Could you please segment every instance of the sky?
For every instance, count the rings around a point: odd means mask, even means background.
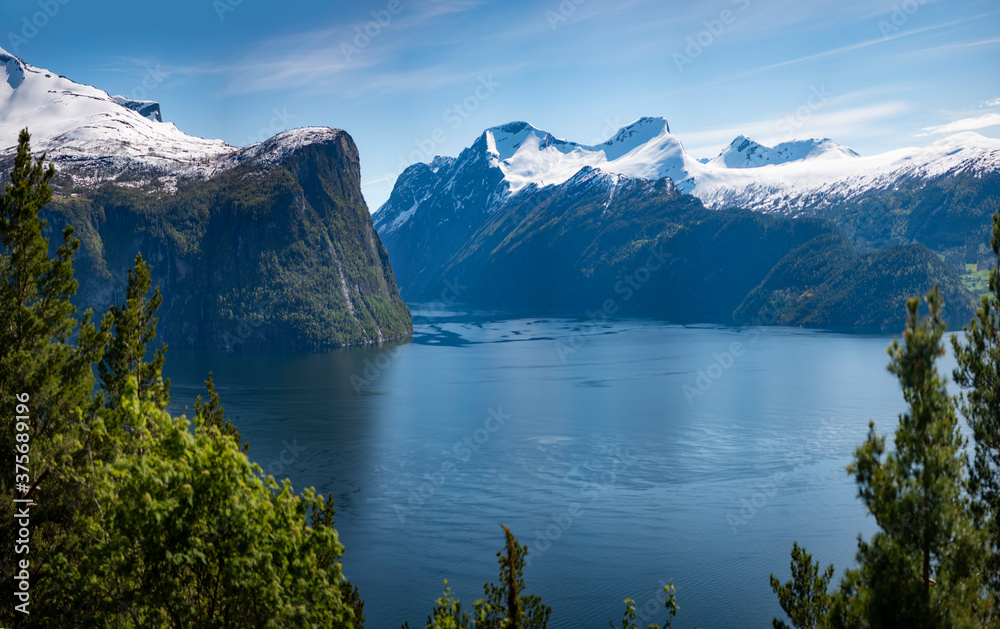
[[[177,0],[158,2],[82,0],[5,0],[0,6],[0,46],[30,63],[114,94],[160,101],[163,117],[188,133],[244,146],[297,126],[328,126],[347,130],[360,148],[364,198],[373,212],[387,199],[397,175],[408,165],[438,155],[457,155],[487,128],[522,119],[561,138],[594,145],[641,116],[662,116],[693,157],[712,157],[741,133],[766,144],[813,137],[830,138],[865,155],[926,144],[952,133],[969,130],[1000,138],[1000,4],[994,0],[712,0],[685,2],[658,0],[504,0],[361,0],[351,1]]]

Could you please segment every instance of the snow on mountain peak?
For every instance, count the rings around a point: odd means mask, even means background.
[[[613,160],[626,154],[638,147],[665,133],[671,133],[666,119],[661,117],[644,117],[623,127],[611,138],[602,144],[592,148],[603,150],[608,160]]]
[[[857,153],[828,139],[813,139],[784,142],[771,147],[765,146],[741,134],[736,138],[715,158],[708,162],[713,166],[721,168],[756,168],[773,164],[780,164],[809,159],[830,159],[858,157]]]
[[[24,66],[20,59],[15,56],[11,55],[0,47],[0,64],[3,64],[4,79],[10,89],[16,89],[24,79]]]
[[[544,186],[564,183],[585,167],[595,168],[629,177],[657,179],[668,176],[679,182],[687,178],[690,164],[695,162],[687,155],[679,141],[671,134],[666,120],[661,117],[646,117],[622,127],[612,138],[599,145],[588,146],[560,139],[525,122],[513,122],[486,130],[481,138],[494,166],[500,169],[508,183],[510,192],[515,193],[529,184]]]
[[[263,166],[273,165],[300,147],[337,137],[342,131],[321,127],[311,127],[283,132],[266,141],[243,148],[232,146],[221,140],[210,140],[185,134],[173,124],[162,122],[159,103],[110,95],[102,90],[35,67],[0,48],[0,134],[8,143],[0,146],[0,161],[10,160],[16,151],[16,139],[21,129],[29,128],[33,150],[46,153],[50,162],[57,164],[60,172],[79,184],[88,185],[103,181],[119,181],[124,185],[142,185],[156,178],[167,191],[175,190],[178,180],[205,178],[249,160],[256,160]]]

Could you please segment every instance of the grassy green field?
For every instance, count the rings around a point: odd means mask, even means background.
[[[989,273],[988,269],[965,273],[961,275],[963,283],[967,289],[978,297],[984,294],[988,289],[988,279]]]

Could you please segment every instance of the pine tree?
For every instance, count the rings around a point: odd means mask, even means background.
[[[334,625],[334,629],[365,629],[364,603],[357,586],[351,583],[346,578],[339,581],[340,593],[344,606],[354,611],[351,628],[344,624]],[[317,531],[324,530],[334,531],[336,510],[332,492],[328,492],[325,500],[319,495],[310,515],[310,521],[312,529]],[[340,556],[332,548],[328,548],[325,552],[317,553],[317,566],[329,566],[331,570],[338,565]],[[239,443],[239,437],[237,433],[235,442]]]
[[[543,604],[539,595],[522,595],[525,585],[522,573],[528,549],[518,543],[512,532],[507,527],[502,526],[505,533],[505,548],[496,553],[500,567],[498,585],[488,582],[484,584],[485,599],[479,599],[474,602],[472,615],[462,611],[462,604],[447,585],[443,596],[436,600],[431,615],[427,617],[426,629],[546,629],[551,613],[551,608]],[[403,629],[410,629],[408,623],[403,623]]]
[[[208,393],[208,401],[203,401],[201,394],[197,397],[194,407],[195,415],[199,417],[208,425],[217,427],[222,434],[232,437],[240,447],[245,455],[249,450],[249,443],[242,440],[236,426],[224,417],[224,408],[221,404],[220,396],[216,392],[211,371],[205,383]]]
[[[53,259],[49,257],[49,242],[42,232],[46,224],[38,214],[51,199],[49,183],[54,173],[53,166],[45,167],[43,154],[36,160],[31,156],[29,132],[21,131],[13,169],[0,199],[0,398],[3,410],[0,414],[0,450],[7,470],[15,471],[15,446],[28,452],[18,453],[23,475],[0,474],[0,486],[6,496],[16,495],[36,501],[31,511],[31,583],[44,578],[44,563],[38,560],[80,503],[79,488],[66,480],[62,470],[74,463],[69,455],[77,449],[75,444],[88,438],[84,428],[96,409],[92,365],[102,357],[105,336],[91,324],[89,310],[78,324],[70,299],[78,289],[73,274],[73,259],[79,243],[68,226]],[[13,502],[6,500],[1,508],[4,549],[13,549]],[[4,585],[13,591],[13,554],[8,550],[1,561]],[[0,623],[9,626],[8,606],[4,606]],[[24,409],[16,411],[15,394],[25,400]],[[76,334],[76,345],[69,341]]]
[[[849,591],[855,615],[873,629],[884,627],[925,627],[978,626],[982,612],[980,565],[984,537],[974,528],[966,492],[964,440],[959,431],[954,400],[948,393],[945,381],[934,366],[936,361],[944,352],[942,341],[945,325],[941,318],[942,300],[937,287],[928,294],[929,318],[919,319],[919,298],[909,300],[907,322],[902,342],[895,340],[889,348],[891,359],[889,370],[899,378],[909,410],[900,416],[892,451],[887,451],[885,438],[870,427],[868,440],[857,450],[849,471],[856,476],[860,497],[881,528],[868,543],[859,540],[858,571],[849,571],[841,590]]]
[[[974,499],[973,506],[977,524],[986,530],[989,536],[989,555],[986,568],[987,582],[993,601],[994,613],[998,613],[997,604],[1000,600],[1000,213],[993,215],[992,248],[997,261],[989,275],[989,292],[982,299],[974,319],[965,328],[964,342],[955,335],[952,340],[958,364],[954,374],[955,381],[966,390],[961,399],[961,410],[973,433],[974,445],[974,458],[970,473],[970,491]]]
[[[502,526],[505,534],[505,550],[497,552],[499,566],[499,584],[484,583],[485,605],[477,601],[477,608],[486,609],[485,621],[476,626],[480,629],[545,629],[551,614],[551,608],[543,604],[540,597],[536,595],[522,595],[525,585],[522,574],[526,556],[528,551],[527,547],[519,544],[509,528]]]
[[[169,403],[170,380],[162,380],[162,368],[165,360],[166,344],[155,350],[151,362],[146,362],[147,345],[155,340],[157,319],[154,314],[163,300],[158,286],[148,298],[151,282],[150,266],[144,262],[140,253],[136,257],[134,269],[129,270],[125,304],[111,307],[114,334],[103,360],[98,367],[104,390],[108,397],[106,403],[109,408],[115,408],[119,406],[125,383],[129,377],[137,378],[139,399],[153,401],[160,408],[165,408]]]
[[[794,629],[817,629],[822,627],[830,607],[831,596],[828,590],[835,568],[830,564],[821,574],[818,561],[814,563],[810,554],[793,541],[791,568],[792,579],[783,585],[772,573],[770,583],[779,600],[780,605],[792,622]],[[789,629],[785,622],[773,618],[772,623],[774,629]]]

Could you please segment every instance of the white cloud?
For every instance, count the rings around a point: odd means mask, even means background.
[[[922,129],[923,133],[916,134],[918,136],[924,136],[936,134],[946,134],[985,128],[1000,125],[1000,113],[992,113],[958,120],[946,124],[928,127]]]
[[[990,107],[999,106],[1000,106],[1000,98],[996,98],[996,99],[989,100],[984,102],[984,106]]]
[[[878,135],[884,131],[884,125],[875,123],[901,114],[911,108],[906,102],[890,101],[865,106],[832,110],[819,108],[807,115],[796,118],[794,111],[783,117],[744,123],[726,128],[678,134],[685,146],[692,154],[713,156],[739,134],[744,134],[767,146],[786,141],[813,137],[820,138],[829,138],[839,141],[848,136],[857,138]]]

